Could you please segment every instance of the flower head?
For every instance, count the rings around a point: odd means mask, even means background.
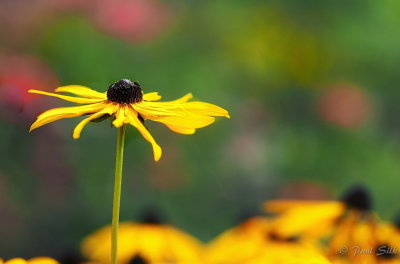
[[[198,240],[186,233],[172,226],[151,221],[147,222],[127,222],[121,223],[119,227],[118,250],[118,262],[123,263],[147,264],[154,263],[198,263],[202,254],[203,246]],[[108,263],[110,256],[111,227],[107,226],[95,232],[86,238],[82,244],[82,254],[92,261],[102,263]]]
[[[280,237],[275,234],[275,227],[271,225],[272,219],[261,217],[254,217],[245,221],[239,225],[224,232],[212,241],[206,251],[206,263],[219,264],[233,263],[248,264],[261,264],[266,263],[270,264],[289,263],[306,264],[304,263],[325,264],[329,264],[329,262],[321,253],[316,246],[299,237],[290,237],[284,238]]]
[[[73,139],[79,138],[82,130],[89,122],[102,117],[112,117],[114,119],[112,124],[116,127],[120,127],[125,124],[129,124],[135,127],[147,141],[151,143],[153,148],[154,158],[157,162],[160,158],[162,153],[161,147],[156,142],[144,124],[145,120],[151,120],[162,123],[174,132],[182,134],[193,134],[198,129],[212,124],[215,120],[214,116],[220,116],[229,117],[228,112],[224,109],[215,105],[207,103],[195,101],[189,102],[192,97],[190,93],[174,101],[162,102],[156,102],[161,99],[157,92],[143,93],[140,84],[126,79],[123,79],[115,83],[111,84],[105,93],[98,92],[87,87],[75,85],[59,87],[54,92],[66,93],[70,93],[77,96],[71,96],[34,90],[28,92],[57,97],[70,102],[77,103],[83,105],[79,106],[57,108],[46,111],[38,116],[36,121],[31,126],[30,131],[49,123],[60,119],[88,115],[88,117],[81,121],[75,128],[73,132]]]
[[[372,218],[372,214],[371,210],[372,204],[370,195],[367,189],[361,186],[354,186],[348,190],[340,200],[326,201],[277,200],[266,202],[264,207],[267,212],[279,214],[274,223],[279,234],[284,237],[302,234],[306,233],[310,235],[321,236],[326,235],[329,230],[341,223],[343,223],[343,219],[348,218],[353,218],[357,221]]]
[[[292,236],[302,236],[309,237],[313,239],[323,238],[328,238],[327,243],[326,256],[335,263],[343,263],[339,261],[348,261],[351,263],[376,263],[363,260],[375,257],[370,254],[355,254],[357,248],[374,250],[383,245],[391,245],[390,241],[384,240],[380,243],[377,230],[378,226],[378,218],[372,211],[372,203],[370,194],[367,189],[361,186],[355,186],[347,191],[343,197],[337,201],[302,201],[280,200],[265,203],[265,208],[268,212],[277,213],[278,217],[272,222],[275,231],[278,235],[283,237]],[[350,251],[344,252],[344,248]]]

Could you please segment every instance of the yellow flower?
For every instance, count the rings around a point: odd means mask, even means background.
[[[120,224],[119,228],[118,247],[118,263],[135,263],[139,264],[152,263],[198,263],[203,251],[203,245],[197,239],[182,231],[169,225],[148,222],[148,223],[125,222]],[[81,249],[84,256],[94,262],[106,263],[110,262],[111,227],[107,226],[97,231],[89,236],[83,241]]]
[[[4,263],[2,259],[0,259],[0,264],[58,264],[60,263],[51,258],[45,257],[38,257],[34,258],[27,260],[20,258],[14,258],[9,260],[5,262]]]
[[[327,244],[326,254],[333,263],[360,263],[367,264],[372,263],[382,263],[382,257],[375,254],[380,247],[393,244],[389,240],[379,239],[386,233],[378,230],[378,218],[371,210],[371,198],[367,190],[361,187],[356,187],[347,192],[345,196],[339,201],[299,201],[279,200],[265,203],[265,208],[267,211],[277,213],[278,217],[272,223],[277,233],[281,236],[296,236],[301,235],[314,238],[328,237]],[[383,257],[393,257],[389,253]],[[389,232],[391,235],[395,232]]]
[[[356,222],[362,219],[367,218],[372,215],[371,210],[371,199],[367,190],[358,186],[349,190],[341,200],[335,201],[310,201],[288,200],[278,200],[266,202],[263,208],[268,212],[278,214],[278,216],[272,224],[276,227],[276,231],[280,236],[285,237],[308,234],[310,236],[320,237],[327,234],[333,230],[340,221],[346,217],[352,217],[356,218]]]
[[[282,263],[303,264],[328,264],[329,262],[314,245],[300,238],[291,237],[285,238],[278,237],[274,231],[275,231],[271,225],[271,219],[260,217],[253,217],[242,223],[238,226],[228,230],[223,233],[211,242],[207,248],[205,257],[206,263],[217,264],[278,264]]]
[[[109,86],[108,90],[104,93],[98,92],[86,87],[76,85],[60,87],[55,90],[55,92],[70,93],[77,96],[69,96],[35,90],[29,90],[30,93],[40,94],[57,97],[74,103],[83,104],[82,106],[65,107],[52,109],[40,114],[35,122],[31,126],[30,131],[49,123],[60,119],[80,116],[89,115],[76,126],[73,132],[73,139],[79,138],[82,130],[86,124],[96,119],[109,116],[115,118],[113,124],[116,128],[128,124],[134,126],[153,147],[154,158],[157,162],[161,156],[162,150],[144,125],[144,120],[151,120],[162,123],[174,132],[184,134],[191,134],[195,133],[196,129],[211,125],[215,120],[214,116],[220,116],[229,117],[228,112],[224,109],[215,105],[207,103],[195,101],[188,102],[193,97],[190,93],[174,101],[162,102],[155,102],[161,99],[157,92],[143,94],[141,87],[138,82],[132,82],[126,79],[123,79]]]

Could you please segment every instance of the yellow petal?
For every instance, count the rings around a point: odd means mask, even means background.
[[[82,104],[88,104],[100,102],[105,100],[103,99],[84,98],[77,97],[67,96],[51,93],[35,90],[30,90],[27,92],[32,93],[46,95],[60,98],[61,99],[72,102]]]
[[[326,224],[332,224],[344,213],[345,207],[342,202],[331,201],[328,202],[322,201],[320,203],[316,204],[297,207],[289,210],[281,215],[277,219],[273,221],[272,225],[274,225],[276,234],[283,237],[292,237],[311,230],[316,227]]]
[[[183,106],[186,103],[180,104],[176,103],[148,102],[143,102],[139,103],[130,105],[146,119],[148,119],[165,124],[173,130],[178,130],[180,134],[184,130],[189,129],[184,134],[194,133],[193,129],[204,127],[211,124],[215,121],[214,117],[206,115],[201,115],[193,112],[189,111],[191,107],[187,109]],[[199,109],[193,106],[194,112],[195,112]]]
[[[63,92],[70,93],[74,94],[78,96],[82,96],[87,98],[102,99],[106,100],[107,98],[106,93],[102,93],[89,88],[84,86],[74,85],[70,85],[68,86],[63,86],[56,89],[55,88],[55,92]]]
[[[193,97],[192,93],[189,93],[185,95],[180,98],[177,99],[172,101],[167,102],[167,103],[171,102],[176,103],[183,103],[188,101],[193,98]]]
[[[174,103],[176,102],[151,102],[143,101],[139,103],[133,104],[131,106],[145,118],[154,120],[161,117],[170,116],[185,116],[192,115],[215,116],[224,116],[229,118],[228,112],[224,109],[218,106],[212,104],[200,102]]]
[[[148,101],[157,101],[161,99],[161,96],[157,93],[159,92],[153,92],[149,93],[143,95],[143,100]]]
[[[48,110],[38,116],[36,121],[31,125],[30,130],[31,131],[39,127],[54,121],[64,118],[74,117],[79,116],[90,113],[94,113],[102,110],[108,105],[103,103],[95,103],[97,104],[82,105],[84,106],[67,107],[57,108]]]
[[[124,106],[120,106],[116,114],[116,118],[113,122],[113,125],[118,128],[119,127],[120,127],[125,123],[126,119],[126,108],[128,108]],[[129,122],[128,120],[127,122]]]
[[[102,102],[98,103],[90,104],[79,106],[66,107],[54,108],[46,111],[42,113],[37,117],[40,118],[44,118],[56,115],[68,113],[79,113],[81,114],[97,112],[99,110],[97,109],[102,109],[108,105],[108,103]]]
[[[101,111],[91,115],[91,116],[81,121],[75,128],[73,132],[73,137],[74,139],[78,139],[80,136],[82,130],[86,125],[88,123],[92,120],[97,118],[105,114],[107,114],[112,115],[116,110],[117,106],[111,104],[105,108]]]
[[[133,104],[132,105],[133,108],[140,113],[144,114],[145,115],[156,115],[154,116],[163,115],[176,115],[180,112],[184,111],[181,107],[181,105],[191,99],[194,96],[190,93],[189,93],[177,99],[172,101],[164,102],[155,102],[143,101],[139,103]]]
[[[161,102],[151,102],[141,101],[143,102],[132,104],[131,105],[132,107],[144,117],[148,119],[157,118],[157,117],[173,115],[178,115],[183,113],[182,109],[178,108],[180,104]]]
[[[155,119],[151,119],[154,121],[162,123],[168,126],[171,125],[175,127],[179,127],[189,129],[194,129],[201,128],[207,126],[211,124],[215,121],[214,117],[199,115],[190,114],[192,115],[176,116],[168,116]]]
[[[265,202],[263,205],[264,210],[269,213],[282,213],[286,211],[291,209],[296,208],[321,204],[321,201],[315,200],[291,200],[282,199],[278,200],[274,200]]]
[[[139,131],[146,140],[152,144],[153,150],[154,160],[157,161],[161,158],[162,152],[161,148],[156,142],[145,126],[140,121],[137,116],[137,113],[133,108],[129,107],[127,108],[128,112],[127,115],[126,115],[128,119],[130,124],[138,129]]]
[[[197,102],[188,102],[181,105],[182,108],[186,111],[197,114],[213,116],[223,116],[229,118],[230,118],[228,111],[216,105],[208,103],[203,102],[199,102],[195,101]]]
[[[177,133],[184,134],[188,134],[186,135],[193,134],[194,134],[196,130],[192,128],[186,128],[173,125],[165,124],[169,129]]]

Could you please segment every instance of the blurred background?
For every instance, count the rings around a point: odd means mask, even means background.
[[[165,152],[159,164],[153,161],[150,145],[132,128],[128,129],[121,214],[121,220],[139,220],[144,209],[153,208],[167,221],[205,241],[209,240],[244,217],[259,213],[261,201],[277,198],[315,199],[336,199],[349,185],[362,184],[369,188],[374,198],[374,207],[383,219],[390,219],[398,210],[400,175],[400,106],[399,102],[400,62],[400,2],[395,0],[255,1],[221,0],[217,1],[129,0],[0,0],[0,253],[3,258],[49,255],[61,260],[79,255],[79,243],[87,234],[111,222],[111,214],[116,132],[109,122],[90,123],[79,140],[72,140],[71,131],[80,118],[61,120],[28,134],[29,127],[39,113],[49,108],[68,105],[65,101],[25,93],[30,89],[51,91],[59,85],[80,84],[105,92],[109,84],[123,78],[139,80],[145,92],[157,91],[168,101],[192,91],[196,99],[217,104],[229,110],[232,118],[218,120],[215,125],[199,130],[193,137],[175,134],[158,124],[145,123]]]

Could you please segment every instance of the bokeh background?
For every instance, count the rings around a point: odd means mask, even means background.
[[[336,199],[344,189],[354,184],[363,184],[369,188],[374,198],[374,209],[385,219],[390,220],[399,208],[400,160],[400,89],[400,2],[395,0],[258,1],[254,0],[184,1],[164,0],[0,0],[0,255],[5,258],[46,255],[65,260],[79,255],[79,242],[89,233],[110,222],[111,214],[116,131],[108,122],[89,124],[78,141],[71,139],[71,132],[78,119],[63,120],[28,133],[29,126],[40,112],[49,108],[68,104],[60,100],[27,94],[28,89],[52,90],[59,85],[82,84],[104,92],[109,84],[123,78],[139,80],[145,92],[158,91],[166,101],[192,91],[197,99],[217,104],[229,110],[232,118],[218,120],[215,125],[200,130],[193,136],[176,135],[158,124],[146,123],[165,152],[159,164],[152,161],[151,148],[133,128],[129,129],[125,160],[121,220],[138,220],[143,210],[154,209],[168,222],[193,234],[202,240],[207,241],[246,216],[260,212],[260,204],[269,198]]]

